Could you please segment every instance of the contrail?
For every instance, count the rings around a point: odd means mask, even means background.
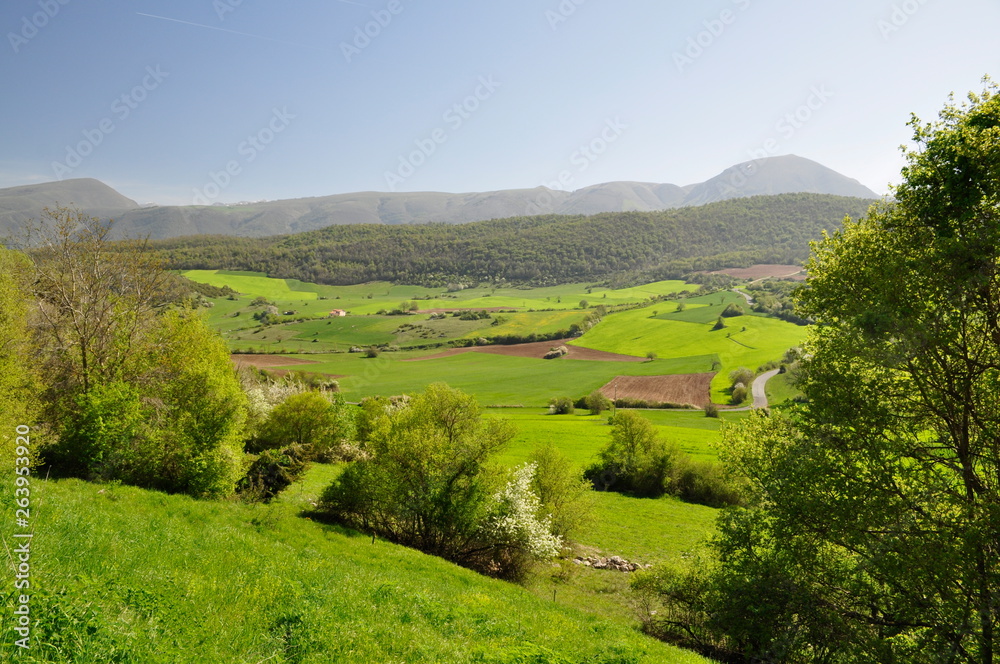
[[[212,26],[177,19],[168,17],[136,12],[139,16],[144,16],[156,19],[170,21],[202,28],[213,30],[275,42],[293,46],[309,48],[316,50],[321,50],[306,45],[289,42],[265,36],[258,35]]]

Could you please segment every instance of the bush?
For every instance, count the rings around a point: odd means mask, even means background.
[[[723,317],[719,316],[715,324],[712,329],[715,330],[720,330],[726,327],[726,325]]]
[[[737,383],[732,390],[731,400],[732,404],[737,405],[741,404],[746,400],[748,393],[746,386],[741,383]]]
[[[604,411],[609,410],[612,406],[611,401],[599,390],[593,390],[585,399],[585,406],[589,411],[591,415],[598,415]]]
[[[568,397],[553,397],[549,403],[549,414],[573,414],[575,411],[574,403],[572,399]]]
[[[726,306],[721,315],[723,317],[735,317],[739,316],[744,315],[745,311],[741,306],[735,303],[731,303]]]
[[[353,420],[341,395],[337,394],[326,395],[313,391],[291,394],[271,411],[261,426],[259,434],[248,448],[251,452],[286,447],[292,445],[309,447],[317,457],[327,458],[330,451],[353,435]]]
[[[536,467],[531,487],[540,500],[541,514],[551,520],[551,532],[564,539],[568,538],[589,519],[592,506],[591,483],[584,478],[582,471],[574,469],[572,462],[551,443],[534,449],[528,461]]]
[[[706,417],[719,418],[719,409],[717,405],[713,403],[710,403],[706,405],[704,410]]]
[[[246,474],[237,484],[237,491],[243,499],[252,502],[269,502],[279,493],[301,477],[307,468],[313,454],[312,450],[305,446],[294,445],[281,450],[265,450],[251,464]]]
[[[740,367],[730,372],[729,377],[731,386],[735,388],[738,384],[742,384],[745,387],[751,384],[754,378],[754,372],[745,367]]]
[[[369,358],[376,358],[379,356],[380,352],[379,348],[375,346],[371,346],[364,350],[364,357]]]
[[[482,418],[476,399],[438,382],[410,400],[366,399],[359,417],[359,446],[365,456],[351,463],[322,496],[322,508],[340,522],[495,576],[515,578],[523,574],[531,560],[550,557],[558,551],[559,539],[552,534],[548,520],[539,517],[539,498],[529,490],[536,468],[530,464],[507,476],[488,461],[513,438],[514,430],[506,421]]]

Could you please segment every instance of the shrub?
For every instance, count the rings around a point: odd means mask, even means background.
[[[754,373],[749,369],[745,367],[740,367],[730,372],[729,377],[731,386],[735,388],[738,384],[742,384],[744,387],[751,384],[754,378]]]
[[[573,414],[575,410],[573,400],[568,397],[553,397],[549,403],[549,414]]]
[[[246,474],[237,484],[237,491],[243,499],[252,502],[269,502],[279,493],[301,477],[307,468],[313,452],[306,446],[293,445],[281,450],[268,449],[263,452],[253,461]]]
[[[364,357],[369,358],[376,358],[379,356],[380,352],[379,348],[375,346],[369,346],[364,352]]]
[[[317,457],[326,457],[332,449],[353,435],[353,420],[341,395],[337,394],[324,395],[313,390],[290,395],[271,411],[261,426],[258,436],[248,448],[249,452],[286,447],[292,445],[309,447]]]
[[[732,390],[731,400],[734,405],[742,404],[746,400],[748,393],[746,386],[741,383],[737,383]]]
[[[515,430],[506,421],[482,418],[476,399],[437,382],[408,401],[374,398],[364,401],[359,419],[359,446],[365,456],[351,463],[322,496],[322,508],[345,525],[376,533],[392,541],[413,547],[495,576],[518,577],[530,560],[551,555],[558,549],[558,539],[547,530],[547,520],[538,517],[539,501],[529,490],[535,466],[526,466],[507,477],[488,461],[512,439]]]
[[[715,330],[720,330],[726,327],[726,325],[723,317],[719,316],[715,324],[712,329]]]
[[[719,418],[719,409],[717,405],[713,403],[708,403],[704,409],[706,417]]]
[[[585,479],[581,470],[574,469],[572,462],[551,443],[535,449],[529,457],[529,462],[536,467],[532,482],[532,488],[539,498],[541,513],[551,520],[551,532],[564,539],[568,538],[589,519],[592,506],[591,483]]]
[[[591,415],[598,415],[604,411],[610,409],[612,405],[611,401],[599,390],[593,390],[585,399],[585,406],[589,411]]]
[[[721,315],[723,317],[734,317],[744,315],[745,311],[741,306],[735,303],[731,303],[726,306]]]

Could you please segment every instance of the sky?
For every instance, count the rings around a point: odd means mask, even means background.
[[[911,114],[933,121],[952,93],[959,99],[983,88],[983,75],[1000,76],[998,0],[841,0],[837,3],[770,0],[534,0],[417,2],[413,0],[102,0],[5,0],[0,7],[0,188],[80,177],[97,178],[141,204],[201,204],[306,197],[361,191],[486,191],[546,186],[569,190],[618,179],[684,185],[703,181],[735,164],[767,155],[794,154],[817,161],[885,195],[899,179]]]

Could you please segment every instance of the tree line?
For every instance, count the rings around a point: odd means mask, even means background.
[[[322,284],[346,285],[378,280],[435,286],[463,280],[536,285],[599,280],[625,276],[630,279],[676,277],[689,272],[765,262],[796,263],[808,257],[808,242],[839,228],[845,216],[860,217],[871,202],[860,199],[816,194],[789,194],[729,200],[702,206],[655,212],[626,212],[581,216],[549,215],[492,220],[458,225],[440,224],[406,225],[340,225],[295,235],[254,238],[204,236],[152,241],[169,268],[246,270]]]

